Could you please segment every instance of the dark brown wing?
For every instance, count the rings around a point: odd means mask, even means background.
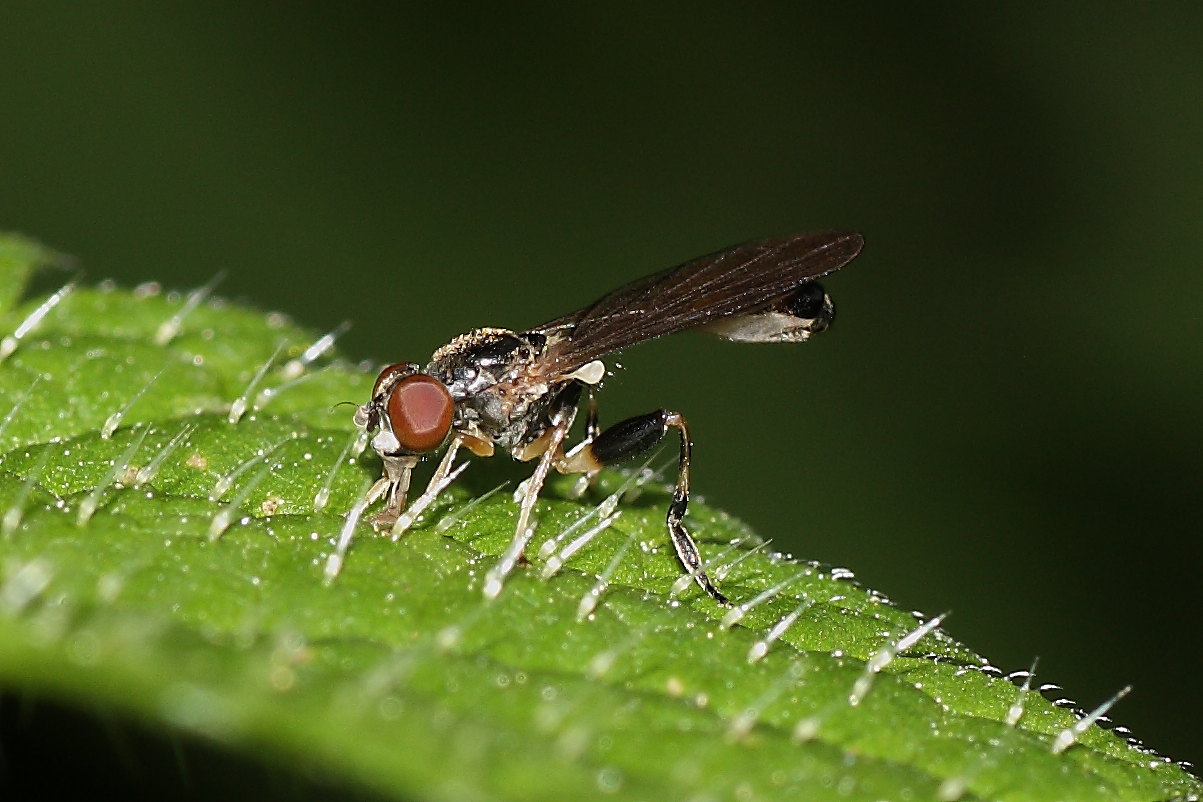
[[[837,270],[857,256],[863,245],[863,237],[858,233],[820,232],[746,243],[702,257],[633,282],[606,295],[590,305],[531,330],[549,337],[549,350],[546,355],[555,371],[569,371],[598,357],[636,343],[709,323],[723,317],[753,312],[796,290],[801,284]]]

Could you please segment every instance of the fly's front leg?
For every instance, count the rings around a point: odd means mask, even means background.
[[[384,456],[383,460],[385,475],[372,486],[367,497],[369,505],[381,496],[385,495],[385,509],[371,518],[371,524],[375,530],[391,527],[405,508],[412,470],[418,462],[418,458],[411,456]]]
[[[431,478],[425,491],[405,510],[397,516],[391,526],[391,534],[393,541],[397,540],[417,519],[434,500],[466,467],[467,462],[455,471],[451,470],[456,455],[463,442],[463,437],[457,433],[447,447],[447,450]]]
[[[721,604],[729,604],[729,600],[717,589],[705,571],[695,542],[683,523],[689,499],[691,450],[692,444],[686,420],[678,413],[666,410],[659,410],[617,423],[588,440],[561,461],[556,467],[564,473],[577,472],[596,473],[602,466],[617,464],[637,457],[649,451],[662,441],[670,429],[677,428],[680,438],[677,481],[666,519],[670,539],[684,568],[703,590]]]

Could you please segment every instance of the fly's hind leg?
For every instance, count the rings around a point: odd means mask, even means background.
[[[671,429],[677,429],[680,439],[677,481],[666,519],[670,539],[684,568],[703,590],[721,604],[728,605],[729,601],[716,587],[706,573],[696,544],[683,522],[687,509],[690,485],[690,467],[692,444],[686,419],[678,413],[662,409],[622,421],[593,436],[557,463],[556,468],[563,473],[581,472],[594,475],[602,466],[618,464],[637,457],[649,451],[662,441]]]

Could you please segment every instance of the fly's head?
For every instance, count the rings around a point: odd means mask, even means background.
[[[445,441],[451,429],[456,405],[446,386],[434,376],[420,372],[418,366],[412,363],[397,363],[384,368],[377,378],[370,400],[356,409],[353,423],[372,434],[371,446],[382,457],[414,457],[437,450]]]

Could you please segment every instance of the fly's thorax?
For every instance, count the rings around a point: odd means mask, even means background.
[[[541,356],[546,337],[533,333],[517,333],[507,329],[495,328],[480,328],[458,336],[434,352],[426,372],[439,378],[456,398],[466,398],[491,386],[513,380],[529,371],[529,366]]]
[[[546,384],[530,381],[534,366],[542,356],[547,338],[537,333],[519,333],[499,328],[480,328],[459,336],[435,352],[426,371],[444,383],[456,402],[456,428],[474,431],[502,446],[509,446],[523,437],[528,419],[548,390]]]

